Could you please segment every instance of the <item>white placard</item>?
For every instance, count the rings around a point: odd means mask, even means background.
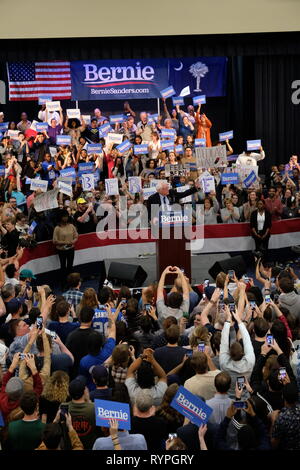
[[[57,197],[59,190],[60,189],[56,188],[43,194],[38,195],[34,198],[33,203],[34,206],[36,211],[39,212],[56,208],[58,208],[58,204]]]
[[[213,176],[209,176],[209,177],[202,178],[201,183],[202,181],[202,188],[204,193],[210,193],[211,191],[215,191],[215,181]]]
[[[53,157],[57,154],[57,150],[56,147],[51,147],[50,145],[49,149],[51,157]]]
[[[18,130],[8,130],[7,133],[8,137],[9,135],[11,139],[14,140],[18,140],[18,135],[20,131]]]
[[[59,191],[60,192],[66,195],[71,197],[73,194],[72,188],[72,184],[71,183],[69,184],[62,181],[58,181],[58,185]]]
[[[60,101],[47,101],[46,104],[46,108],[49,112],[60,111],[61,105],[60,106]]]
[[[82,118],[84,122],[88,125],[91,123],[91,116],[89,115],[82,115]]]
[[[108,133],[106,137],[105,138],[106,146],[108,146],[111,144],[118,144],[118,145],[122,143],[123,139],[123,134],[112,133]]]
[[[166,179],[152,179],[150,182],[150,187],[156,187],[157,184],[161,182],[167,183],[169,186],[170,189],[170,185]]]
[[[197,164],[197,168],[225,167],[228,165],[227,160],[226,145],[219,145],[221,146],[209,147],[196,147],[195,150]]]
[[[36,130],[36,124],[39,122],[35,120],[33,120],[31,124],[30,129],[34,130],[35,132]]]
[[[189,185],[185,185],[176,188],[177,192],[182,192],[186,191],[190,189],[190,187]],[[192,195],[188,196],[185,196],[187,197],[180,199],[180,203],[188,203],[192,202]]]
[[[140,193],[142,188],[141,177],[134,176],[128,178],[129,188],[129,192],[133,194],[138,193]]]
[[[68,118],[73,119],[71,118],[76,118],[80,120],[80,109],[67,109],[67,114]]]
[[[143,194],[143,199],[146,200],[152,195],[156,193],[156,191],[155,187],[151,187],[147,188],[143,188],[142,192]]]
[[[43,192],[46,192],[48,188],[48,182],[47,180],[35,179],[31,179],[31,183],[30,190],[35,191],[39,189]]]
[[[118,180],[117,178],[112,178],[110,179],[105,179],[105,182],[106,194],[110,196],[115,195],[119,195]]]
[[[82,186],[84,191],[90,191],[94,190],[94,185],[95,181],[94,178],[94,174],[82,174]]]

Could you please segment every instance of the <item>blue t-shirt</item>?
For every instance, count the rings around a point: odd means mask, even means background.
[[[94,356],[89,354],[83,357],[80,361],[78,375],[84,375],[87,379],[87,386],[90,391],[95,389],[96,387],[92,379],[90,372],[89,372],[92,366],[99,365],[103,364],[104,361],[110,357],[116,345],[116,341],[112,338],[108,338],[105,343],[103,347],[98,354],[99,355]]]
[[[48,329],[57,333],[57,334],[63,343],[65,344],[68,334],[79,327],[80,326],[80,322],[72,322],[74,323],[68,322],[64,323],[57,321],[51,321],[48,326]]]
[[[92,328],[94,329],[105,336],[107,336],[108,319],[108,315],[104,305],[99,305],[99,307],[95,309],[94,308],[95,313],[93,318],[92,321]],[[120,313],[117,318],[117,321],[123,321],[123,315]],[[115,309],[111,309],[112,313],[113,313],[117,310]]]

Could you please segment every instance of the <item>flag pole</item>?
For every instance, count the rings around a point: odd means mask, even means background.
[[[78,109],[78,100],[76,100],[75,104],[76,102],[76,109]]]
[[[160,100],[161,99],[157,98],[157,107],[158,117],[160,114]]]

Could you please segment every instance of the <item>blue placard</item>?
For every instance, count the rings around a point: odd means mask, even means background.
[[[39,96],[38,100],[38,104],[41,105],[46,104],[46,102],[50,102],[52,101],[52,97],[50,96]]]
[[[131,427],[130,410],[129,404],[125,403],[118,402],[105,400],[101,400],[95,399],[95,404],[96,426],[110,427],[109,419],[115,419],[118,423],[118,429],[130,431]]]
[[[85,163],[79,163],[78,166],[78,173],[82,174],[85,173],[92,173],[94,169],[94,162],[87,162]]]
[[[135,155],[142,154],[147,154],[149,152],[148,147],[148,145],[146,144],[143,144],[139,145],[134,145],[134,153]]]
[[[195,147],[206,147],[206,139],[204,138],[196,138],[194,142]]]
[[[87,147],[87,153],[90,154],[98,154],[102,152],[102,145],[100,144],[88,144]]]
[[[162,150],[176,151],[175,150],[174,141],[172,140],[168,140],[164,141],[161,141],[161,146]]]
[[[2,165],[0,167],[0,176],[5,176],[5,167],[6,166]]]
[[[243,183],[247,188],[251,186],[256,180],[257,179],[256,175],[254,171],[250,171],[252,172],[244,179]]]
[[[175,129],[162,129],[161,132],[161,138],[173,139],[174,140],[176,136],[176,132]]]
[[[134,145],[128,140],[127,140],[123,142],[116,147],[116,148],[119,152],[123,153],[131,148]]]
[[[219,133],[219,140],[220,142],[228,140],[233,139],[233,129],[232,131],[224,132],[223,133]]]
[[[36,125],[36,131],[38,132],[42,132],[46,131],[47,133],[48,127],[48,123],[41,122],[37,122]]]
[[[221,176],[221,183],[222,185],[233,184],[238,184],[239,182],[239,174],[237,173],[222,173]]]
[[[227,157],[227,161],[236,161],[239,155],[237,154],[233,155],[231,155]]]
[[[178,97],[172,97],[173,106],[180,105],[178,106],[183,105],[184,105],[184,97],[180,97],[180,96]]]
[[[30,226],[28,230],[28,234],[29,234],[31,235],[34,231],[37,225],[37,222],[35,221],[33,221]]]
[[[206,102],[206,95],[201,95],[193,97],[193,105],[196,106],[200,104],[205,104]]]
[[[5,425],[2,413],[1,412],[0,410],[0,427],[4,427]]]
[[[148,115],[148,117],[150,117],[156,122],[158,122],[159,115],[157,113],[155,114]]]
[[[76,179],[76,173],[75,168],[71,167],[72,168],[67,168],[60,170],[60,176],[68,178],[72,178],[73,181],[77,180]]]
[[[209,418],[213,411],[208,405],[195,395],[191,393],[186,389],[182,385],[178,389],[176,394],[171,403],[171,407],[175,409],[181,414],[188,418],[191,422],[198,426],[207,423]]]
[[[261,140],[247,140],[247,151],[255,150],[259,150],[261,146]]]
[[[159,226],[162,227],[186,226],[191,225],[191,212],[186,209],[184,212],[180,211],[161,211],[159,214]]]
[[[183,154],[184,152],[183,145],[178,145],[176,146],[175,147],[175,152],[178,154]]]
[[[127,120],[127,116],[121,115],[112,115],[114,116],[110,116],[110,122],[111,124],[120,123],[124,122],[124,120]]]
[[[100,135],[101,137],[105,137],[111,130],[112,132],[112,129],[109,123],[107,123],[103,125],[98,128],[99,130]]]
[[[0,123],[0,130],[4,132],[5,132],[7,131],[9,126],[9,122],[2,122],[4,123]]]
[[[160,91],[162,97],[164,98],[168,98],[174,95],[176,95],[176,93],[173,87],[174,86],[170,86],[166,88],[162,90],[161,89],[161,93]]]
[[[56,144],[59,145],[71,145],[71,136],[69,135],[57,135],[56,138]]]

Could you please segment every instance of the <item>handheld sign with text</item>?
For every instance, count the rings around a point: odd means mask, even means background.
[[[148,114],[148,118],[150,117],[155,121],[153,122],[158,122],[159,115],[158,114],[158,113],[154,114]]]
[[[250,171],[252,172],[244,179],[243,184],[248,188],[255,182],[257,178],[255,173],[254,171]]]
[[[184,98],[180,96],[178,97],[172,97],[173,106],[180,105],[178,106],[184,105]]]
[[[80,122],[80,109],[67,109],[67,117],[70,119],[78,119]]]
[[[82,177],[82,183],[83,191],[90,191],[94,190],[94,175],[92,174],[83,174]]]
[[[112,195],[119,195],[118,180],[117,178],[112,178],[110,179],[105,179],[105,182],[106,194],[111,196]]]
[[[109,123],[107,123],[99,127],[99,132],[101,137],[105,137],[112,129]]]
[[[178,389],[176,394],[171,403],[171,407],[175,409],[181,414],[189,419],[191,422],[200,427],[202,424],[206,424],[209,418],[213,411],[208,405],[195,395],[191,393],[181,385]]]
[[[28,234],[31,235],[32,235],[37,225],[37,222],[35,221],[33,221],[30,226],[28,230]]]
[[[91,122],[91,116],[89,115],[82,115],[82,118],[85,123],[89,125]]]
[[[148,152],[148,145],[146,144],[141,144],[139,145],[134,145],[134,154],[136,155],[143,154],[147,154]]]
[[[121,144],[123,139],[123,134],[112,133],[108,133],[105,139],[106,142],[106,146],[108,146],[111,144]]]
[[[114,418],[118,423],[118,429],[125,430],[131,430],[130,409],[129,404],[125,403],[115,402],[107,400],[101,400],[95,399],[96,426],[108,427],[109,429],[110,425],[109,420]]]
[[[41,122],[37,122],[35,126],[36,127],[36,131],[39,132],[47,132],[48,128],[48,123]]]
[[[220,142],[228,140],[233,139],[233,131],[229,131],[227,132],[219,133],[219,140]]]
[[[53,157],[57,154],[57,150],[56,147],[51,147],[50,145],[49,149],[51,157]]]
[[[195,147],[206,147],[206,139],[204,138],[196,138],[194,143],[195,145]]]
[[[59,145],[71,145],[71,136],[69,135],[57,135],[56,138],[56,144]]]
[[[75,168],[71,167],[70,167],[68,168],[67,168],[60,170],[60,176],[66,177],[68,178],[72,178],[73,183],[76,179],[76,173]]]
[[[60,192],[70,197],[71,197],[73,193],[72,186],[71,184],[66,183],[62,181],[58,181],[58,187]]]
[[[176,154],[183,154],[184,152],[183,145],[177,145],[176,147],[175,145],[175,150]]]
[[[123,142],[116,147],[117,150],[121,153],[123,153],[130,149],[133,145],[129,140],[127,140]]]
[[[128,178],[129,187],[129,191],[131,194],[140,193],[142,188],[141,177],[134,176]]]
[[[125,122],[123,121],[126,120],[127,117],[123,115],[112,115],[114,116],[110,116],[110,123],[113,124]]]
[[[11,139],[14,140],[18,140],[18,136],[20,131],[18,130],[8,130],[7,133],[8,137],[9,135]]]
[[[41,94],[38,99],[38,103],[39,105],[43,105],[47,103],[47,102],[51,102],[52,98],[51,96],[45,96],[47,95],[43,96]]]
[[[83,163],[79,163],[78,168],[78,174],[89,173],[93,172],[94,168],[94,162],[87,162]]]
[[[193,97],[193,105],[196,106],[200,104],[205,104],[206,102],[206,96],[204,95],[198,95],[200,96]]]
[[[247,151],[255,150],[259,150],[261,146],[261,140],[247,140]]]
[[[0,176],[5,176],[5,166],[4,165],[0,165]]]
[[[35,191],[39,189],[43,192],[47,192],[48,186],[48,181],[39,179],[31,179],[31,181],[30,190]]]
[[[174,141],[172,140],[161,141],[161,146],[162,150],[166,150],[173,151],[175,150]]]
[[[161,90],[161,92],[160,92],[162,97],[164,98],[168,98],[172,96],[176,95],[176,93],[173,87],[174,86],[170,86],[165,89]]]
[[[87,152],[89,155],[92,154],[98,154],[102,153],[102,145],[100,144],[88,144],[87,147]]]
[[[47,101],[46,104],[46,109],[51,112],[58,111],[59,111],[61,107],[60,102],[61,101]]]
[[[221,183],[222,185],[233,184],[238,184],[239,182],[239,174],[237,173],[222,173],[221,176]]]
[[[151,186],[153,187],[143,188],[142,192],[143,196],[144,201],[145,200],[149,200],[147,199],[152,195],[156,193],[156,189],[155,186]]]
[[[9,126],[9,122],[2,122],[4,123],[0,123],[0,131],[5,132],[7,131]]]
[[[204,193],[210,193],[211,191],[215,191],[215,181],[213,176],[209,176],[209,177],[202,178],[201,182],[202,184],[202,188]]]
[[[164,140],[164,138],[169,139],[175,140],[176,136],[176,132],[175,129],[162,129],[161,132],[161,136]]]

